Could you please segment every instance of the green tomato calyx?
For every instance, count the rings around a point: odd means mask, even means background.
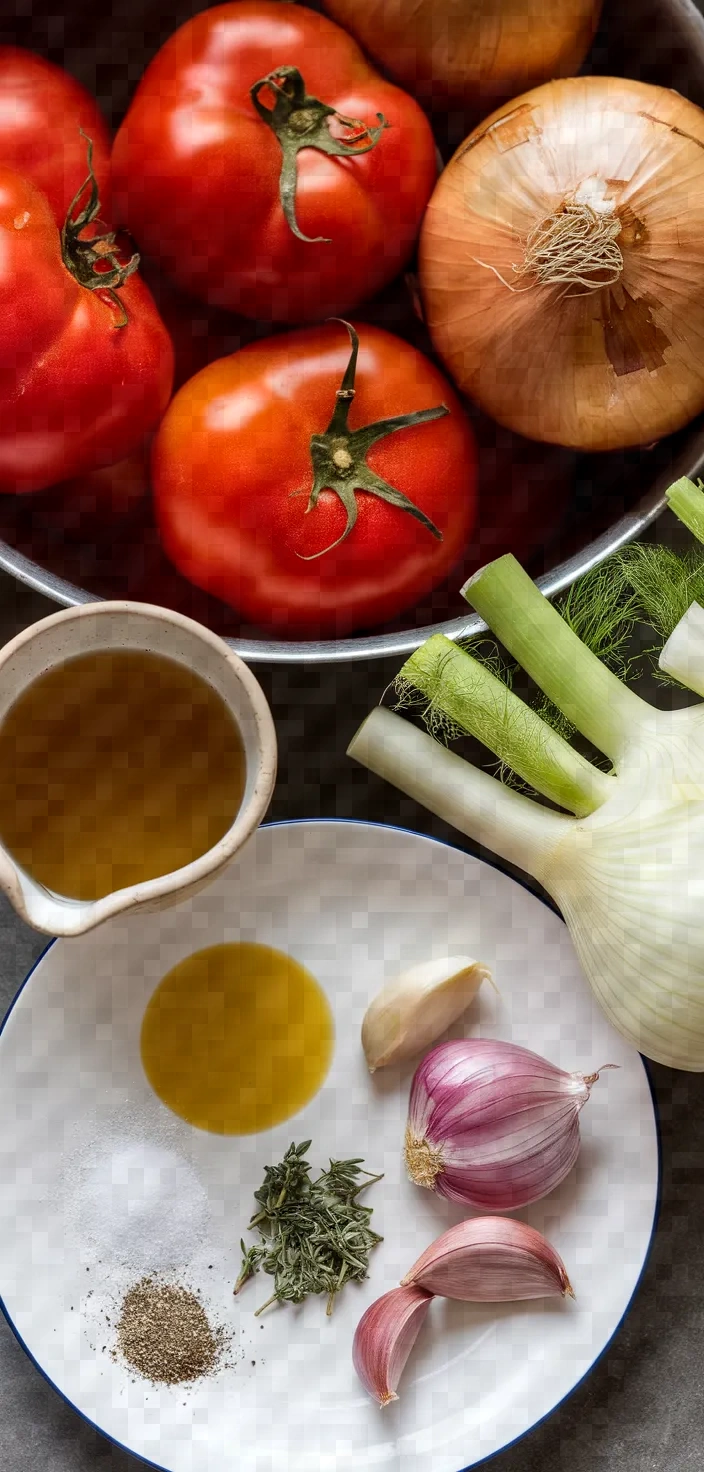
[[[61,233],[61,250],[64,264],[78,283],[86,289],[103,293],[119,309],[120,317],[114,325],[119,329],[127,325],[128,315],[124,304],[117,295],[117,291],[138,268],[140,257],[135,251],[126,263],[120,262],[115,232],[107,231],[84,238],[82,233],[99,218],[100,210],[99,190],[92,165],[93,141],[80,129],[87,144],[87,177],[72,200]],[[88,197],[81,206],[87,189]]]
[[[380,113],[376,113],[378,126],[369,126],[360,120],[347,118],[330,105],[307,95],[303,78],[296,67],[285,64],[258,81],[250,89],[251,100],[261,120],[275,133],[282,150],[282,164],[279,183],[280,200],[287,223],[296,238],[309,243],[331,243],[328,237],[308,237],[301,232],[296,217],[297,159],[299,151],[304,148],[313,148],[333,157],[352,158],[372,150],[389,124]],[[342,137],[335,136],[330,130],[330,119],[351,132]],[[273,106],[267,106],[259,95],[267,89],[274,96]]]
[[[304,560],[314,560],[330,551],[348,537],[357,520],[357,491],[364,491],[412,515],[438,540],[442,540],[442,533],[414,502],[375,473],[366,462],[367,453],[376,442],[400,430],[433,421],[445,416],[450,412],[444,405],[379,420],[354,431],[349,431],[347,422],[355,391],[355,381],[359,344],[358,334],[350,323],[344,322],[351,340],[351,351],[341,386],[336,392],[336,402],[332,417],[324,433],[313,435],[309,444],[314,478],[305,514],[315,509],[322,491],[326,488],[338,495],[347,513],[346,525],[341,535],[329,547],[308,556],[299,555]]]

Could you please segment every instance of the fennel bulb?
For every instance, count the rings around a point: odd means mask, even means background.
[[[401,671],[402,679],[451,722],[483,740],[538,790],[570,811],[560,813],[502,785],[387,708],[374,709],[353,739],[349,754],[498,855],[534,876],[554,898],[566,921],[583,968],[599,1002],[615,1028],[649,1058],[682,1069],[704,1070],[704,703],[674,712],[657,711],[617,679],[580,641],[512,557],[502,557],[477,573],[463,591],[501,642],[581,733],[612,761],[612,773],[598,772],[509,691],[510,701],[497,694],[495,677],[464,651],[438,635],[414,654]],[[682,683],[704,694],[704,613],[694,605],[668,642],[660,662]],[[463,697],[462,665],[466,663],[469,698]],[[700,661],[691,652],[698,641]]]

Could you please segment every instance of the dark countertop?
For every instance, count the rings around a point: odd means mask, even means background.
[[[631,1311],[596,1368],[557,1412],[519,1443],[485,1463],[497,1472],[700,1472],[704,1464],[704,1380],[700,1371],[704,1322],[704,1075],[690,1075],[652,1066],[662,1126],[663,1168],[661,1212],[655,1243]],[[356,727],[395,673],[398,660],[323,668],[258,667],[257,674],[270,701],[278,730],[280,767],[270,818],[343,817],[396,823],[471,848],[469,844],[414,804],[349,761],[343,753]],[[135,1472],[144,1464],[112,1446],[88,1426],[43,1381],[0,1318],[0,1470],[4,1472]],[[46,940],[21,922],[0,897],[0,1014],[5,1010]],[[31,622],[55,610],[55,606],[0,573],[0,644]]]

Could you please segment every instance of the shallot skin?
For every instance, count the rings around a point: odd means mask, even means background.
[[[580,1148],[579,1112],[588,1099],[593,1078],[564,1072],[543,1058],[515,1044],[488,1039],[469,1039],[442,1043],[428,1053],[415,1073],[411,1091],[405,1150],[409,1178],[451,1200],[491,1213],[526,1206],[553,1191],[573,1168]]]

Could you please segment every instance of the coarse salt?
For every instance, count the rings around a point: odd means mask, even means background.
[[[142,1141],[119,1141],[107,1149],[99,1161],[81,1169],[74,1203],[76,1226],[81,1238],[102,1256],[142,1273],[178,1268],[188,1263],[201,1246],[210,1223],[210,1210],[207,1194],[193,1169],[176,1152]]]

